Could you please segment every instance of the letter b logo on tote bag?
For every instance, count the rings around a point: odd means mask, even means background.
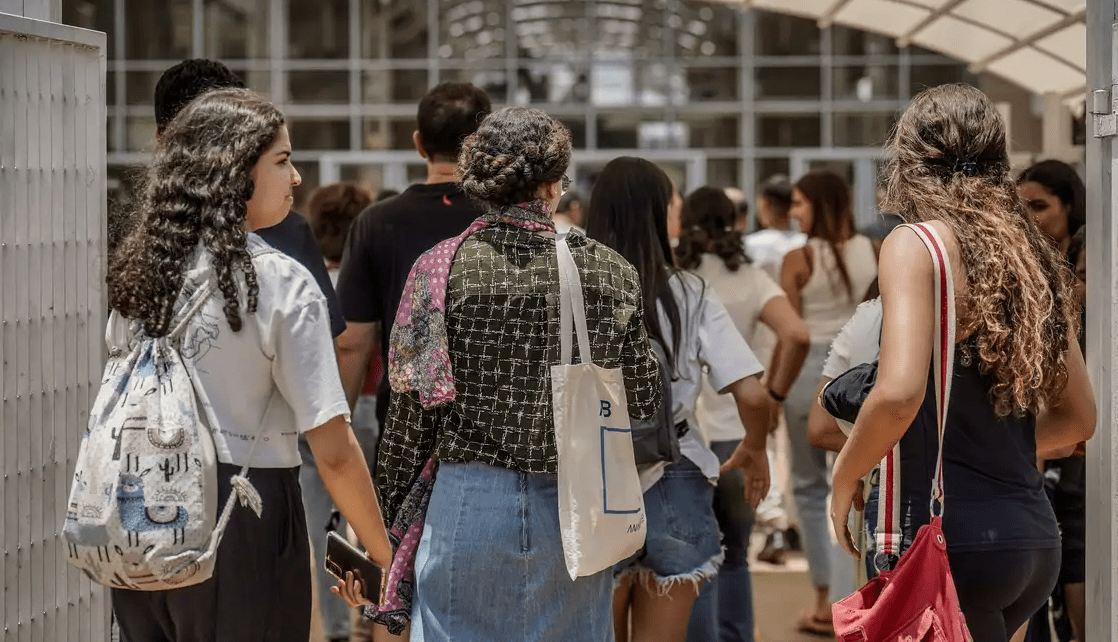
[[[557,245],[560,285],[561,364],[552,366],[553,407],[557,447],[560,524],[566,568],[572,578],[598,573],[637,552],[645,542],[646,524],[642,490],[636,465],[621,369],[600,368],[592,363],[581,283],[573,257],[565,240],[559,239]],[[582,363],[572,366],[571,330],[576,329]]]

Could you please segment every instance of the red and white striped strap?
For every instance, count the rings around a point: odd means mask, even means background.
[[[943,466],[943,443],[953,370],[956,320],[952,269],[942,240],[933,227],[925,223],[902,226],[913,230],[926,246],[933,260],[934,272],[935,298],[938,304],[935,320],[934,371],[937,411],[938,453],[931,497],[931,512],[935,516],[935,506],[938,501],[941,516],[944,506],[942,470]],[[899,557],[903,535],[900,522],[900,492],[901,488],[900,465],[900,447],[898,442],[882,461],[879,470],[880,483],[877,528],[875,535],[878,554]]]

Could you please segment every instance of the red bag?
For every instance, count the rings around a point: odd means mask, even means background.
[[[944,431],[953,370],[955,319],[952,273],[941,239],[932,227],[926,224],[907,225],[916,232],[931,253],[935,270],[935,287],[940,309],[935,321],[938,348],[935,352],[935,374],[939,443],[939,450],[932,494],[932,520],[920,529],[912,545],[901,557],[895,569],[885,571],[858,591],[832,606],[836,639],[840,642],[972,642],[961,608],[950,569],[942,526],[943,500],[942,464]],[[878,541],[886,540],[888,554],[899,550],[899,474],[891,474],[886,471],[896,471],[896,448],[883,461],[879,513],[885,516],[890,528],[888,534],[879,532]],[[936,515],[935,507],[938,502],[940,515]]]

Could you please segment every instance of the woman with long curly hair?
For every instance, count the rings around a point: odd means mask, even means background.
[[[188,324],[178,347],[194,365],[193,384],[213,412],[220,505],[231,493],[230,479],[246,465],[264,506],[259,517],[243,507],[235,507],[220,545],[213,578],[186,588],[157,592],[112,589],[113,607],[125,642],[199,642],[218,639],[307,641],[310,630],[311,601],[310,556],[299,482],[298,436],[305,433],[330,494],[376,562],[387,566],[392,555],[368,469],[348,422],[349,412],[333,354],[326,301],[308,269],[269,247],[251,231],[277,223],[287,215],[300,177],[290,162],[291,148],[283,114],[255,93],[230,88],[203,95],[177,115],[159,138],[137,206],[137,224],[110,260],[107,282],[112,310],[107,335],[111,349],[125,349],[135,335],[167,336],[172,321],[197,289],[212,283],[217,287]]]
[[[392,527],[418,523],[415,497],[428,496],[423,532],[415,554],[414,599],[406,584],[393,594],[407,596],[395,612],[383,614],[399,627],[413,614],[412,639],[490,642],[501,640],[592,642],[610,639],[610,570],[572,580],[565,567],[559,519],[558,463],[550,368],[561,361],[558,258],[553,214],[566,185],[571,146],[567,127],[539,110],[512,106],[490,114],[464,142],[458,161],[464,191],[488,210],[461,235],[440,243],[418,260],[410,273],[392,334],[389,369],[393,392],[379,452],[378,481]],[[582,283],[591,353],[582,359],[623,371],[629,417],[650,418],[660,409],[660,372],[646,333],[639,275],[618,253],[572,229],[566,237]],[[437,474],[426,464],[435,454]]]
[[[793,185],[791,215],[808,237],[805,245],[786,254],[782,264],[780,281],[793,307],[802,317],[810,333],[811,347],[800,373],[783,401],[791,452],[793,496],[798,510],[805,554],[814,591],[814,601],[810,609],[799,614],[797,628],[808,633],[833,637],[830,607],[832,574],[832,555],[842,555],[832,546],[827,521],[827,497],[830,490],[826,452],[810,446],[808,438],[808,417],[816,402],[820,377],[832,342],[866,296],[877,274],[876,257],[871,239],[856,232],[851,195],[845,180],[829,170],[817,170],[804,175]]]
[[[1005,642],[1047,598],[1056,582],[1060,563],[1060,534],[1036,464],[1036,453],[1088,440],[1095,428],[1094,398],[1078,343],[1079,306],[1072,291],[1072,275],[1058,249],[1042,234],[1020,199],[1007,157],[1005,125],[992,103],[981,91],[967,85],[945,85],[921,92],[902,115],[889,140],[885,207],[912,223],[927,222],[942,236],[955,277],[956,355],[943,455],[944,527],[951,570],[970,632],[976,642]],[[878,378],[835,465],[831,522],[840,541],[853,554],[846,522],[860,482],[899,439],[901,447],[901,519],[906,547],[920,526],[929,522],[930,486],[938,450],[935,393],[931,376],[935,300],[932,261],[919,237],[906,227],[889,234],[882,247],[880,284],[883,318]]]
[[[678,267],[698,274],[721,299],[737,331],[745,338],[752,337],[759,323],[772,330],[777,340],[765,377],[774,423],[778,417],[779,403],[775,399],[785,396],[798,374],[810,345],[809,331],[779,285],[768,273],[752,264],[745,251],[743,236],[733,227],[738,209],[723,190],[705,185],[688,195],[683,204],[681,237],[675,253]],[[719,574],[695,603],[688,632],[689,641],[719,640],[720,632],[732,631],[735,639],[753,640],[752,586],[748,562],[748,550],[754,515],[744,500],[742,474],[738,469],[720,475],[714,495],[714,508],[721,532],[725,558]],[[728,460],[746,434],[732,396],[718,394],[709,376],[705,376],[696,413],[698,430],[720,461]]]

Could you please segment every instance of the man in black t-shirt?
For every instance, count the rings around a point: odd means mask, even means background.
[[[490,99],[483,90],[466,83],[444,83],[430,90],[419,103],[413,142],[417,151],[427,162],[427,183],[412,186],[393,198],[372,205],[361,214],[351,227],[337,285],[347,326],[346,331],[336,340],[343,385],[351,407],[356,401],[378,340],[386,374],[378,390],[376,411],[382,425],[388,409],[387,355],[389,335],[408,274],[420,255],[441,241],[462,233],[483,211],[460,190],[457,158],[464,138],[475,131],[482,120],[491,110]]]
[[[207,91],[225,88],[245,88],[244,82],[222,63],[205,59],[190,59],[173,66],[164,72],[157,83],[154,95],[154,102],[158,136],[180,111],[193,100]],[[272,227],[259,229],[254,232],[274,248],[296,260],[310,271],[326,298],[333,337],[339,336],[345,328],[345,319],[317,243],[308,223],[302,215],[292,210],[283,221]]]

